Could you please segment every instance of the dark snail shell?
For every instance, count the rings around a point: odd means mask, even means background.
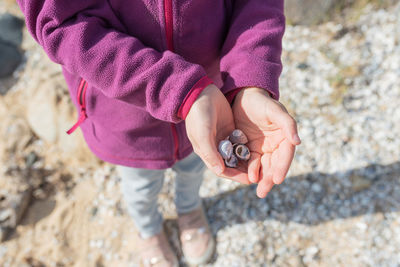
[[[237,129],[236,129],[230,134],[229,139],[233,144],[246,144],[248,142],[248,138],[246,136],[241,130]]]
[[[246,146],[242,144],[238,144],[234,146],[234,155],[240,159],[245,161],[249,160],[250,156],[250,152],[247,146]]]
[[[232,155],[229,159],[225,159],[225,164],[227,167],[236,168],[238,164],[238,160],[236,156],[234,155]]]
[[[233,147],[232,143],[228,140],[223,140],[219,143],[218,150],[221,155],[225,160],[231,158],[231,157],[233,154]]]

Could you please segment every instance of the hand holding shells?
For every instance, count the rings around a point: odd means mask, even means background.
[[[235,129],[230,135],[227,139],[223,140],[219,143],[218,150],[224,160],[227,167],[234,168],[238,167],[239,160],[248,161],[250,157],[250,152],[247,146],[245,145],[248,141],[247,137],[241,130]]]

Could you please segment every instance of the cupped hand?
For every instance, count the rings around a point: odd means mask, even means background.
[[[232,109],[236,128],[240,129],[247,135],[249,142],[247,145],[252,153],[247,165],[248,177],[252,183],[258,183],[257,188],[257,196],[261,198],[265,197],[275,184],[281,184],[285,178],[294,156],[295,150],[295,146],[301,143],[300,138],[298,137],[296,121],[289,115],[285,107],[279,102],[270,97],[267,91],[263,89],[255,87],[247,87],[240,91],[236,96]]]
[[[248,177],[247,170],[241,169],[226,168],[223,160],[217,149],[217,144],[228,136],[235,128],[233,117],[232,110],[226,98],[217,86],[210,84],[201,93],[191,107],[189,112],[185,120],[187,134],[195,153],[199,155],[204,162],[216,175],[230,179],[245,184],[250,184]]]

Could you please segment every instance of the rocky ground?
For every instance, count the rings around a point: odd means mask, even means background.
[[[244,187],[234,182],[217,178],[207,171],[201,191],[213,232],[217,240],[217,250],[212,263],[206,266],[400,266],[400,106],[400,4],[382,10],[368,4],[365,9],[359,10],[345,23],[329,22],[316,26],[287,26],[284,42],[284,69],[281,79],[281,100],[298,121],[302,144],[298,149],[291,169],[285,182],[275,187],[266,199],[257,199],[254,186]],[[79,131],[68,137],[64,132],[75,122],[77,114],[71,104],[58,66],[50,62],[25,29],[22,42],[23,62],[10,78],[0,79],[0,161],[0,231],[0,266],[138,266],[135,251],[135,229],[126,211],[119,189],[119,179],[112,165],[98,161],[88,150]],[[164,186],[159,202],[166,219],[165,225],[176,251],[180,255],[172,194],[175,174],[168,169]],[[10,0],[0,3],[0,14],[5,11],[22,16]],[[181,266],[186,266],[182,257]]]

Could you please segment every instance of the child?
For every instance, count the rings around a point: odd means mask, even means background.
[[[208,167],[218,175],[246,184],[258,182],[257,195],[264,198],[273,185],[283,181],[293,158],[295,146],[300,144],[296,123],[279,102],[278,78],[281,72],[281,43],[285,25],[282,0],[151,0],[16,0],[25,15],[28,30],[53,61],[61,65],[73,102],[79,110],[79,121],[68,131],[70,135],[79,125],[90,150],[102,160],[115,164],[122,178],[121,187],[129,212],[140,232],[141,260],[149,266],[177,266],[177,260],[166,239],[162,227],[162,218],[157,209],[157,195],[162,185],[163,170],[171,166],[177,173],[176,202],[182,247],[186,260],[191,264],[206,263],[211,257],[214,243],[198,194],[202,179],[203,162],[192,151],[196,152]],[[228,135],[235,128],[240,128],[248,137],[251,157],[245,169],[227,169],[217,151],[217,143]]]

